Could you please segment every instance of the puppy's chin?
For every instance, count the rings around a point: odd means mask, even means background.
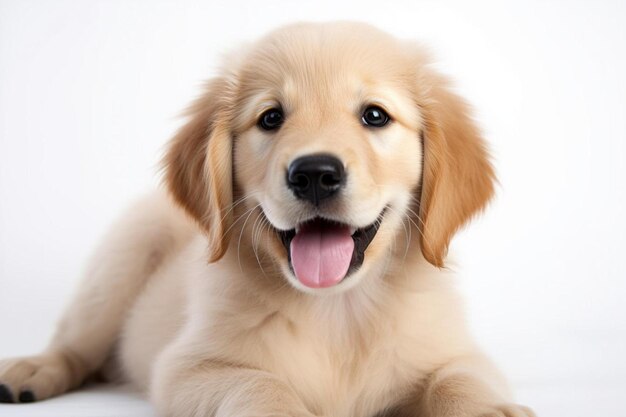
[[[357,286],[367,274],[369,267],[369,262],[365,261],[359,268],[359,269],[350,273],[338,283],[332,286],[326,287],[315,288],[307,286],[300,282],[292,271],[290,264],[287,260],[280,261],[283,274],[291,286],[298,290],[305,293],[318,296],[326,296],[339,294],[347,291]]]

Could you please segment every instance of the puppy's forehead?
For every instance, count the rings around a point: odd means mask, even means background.
[[[346,81],[345,76],[356,76],[366,79],[377,78],[391,79],[407,76],[407,55],[397,40],[382,32],[364,25],[359,25],[350,30],[353,26],[336,25],[304,25],[285,28],[269,35],[258,42],[244,64],[243,77],[253,84],[257,81],[280,85],[287,77],[302,87],[308,86],[313,88],[321,86],[334,87],[344,85]]]

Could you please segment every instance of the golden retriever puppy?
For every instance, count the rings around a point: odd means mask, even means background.
[[[455,232],[486,204],[493,193],[494,174],[484,144],[464,101],[451,91],[445,78],[434,71],[421,50],[362,23],[298,24],[279,29],[230,59],[188,111],[188,122],[171,141],[164,159],[165,181],[169,196],[158,192],[135,205],[113,229],[91,261],[84,280],[48,349],[39,356],[4,361],[0,366],[0,399],[4,402],[27,402],[45,399],[78,387],[90,374],[113,371],[147,392],[161,416],[335,416],[532,416],[530,409],[512,404],[504,382],[468,336],[459,302],[444,264],[448,245]]]

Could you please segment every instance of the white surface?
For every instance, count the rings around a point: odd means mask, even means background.
[[[91,387],[42,402],[29,404],[0,404],[0,415],[10,417],[157,417],[155,411],[145,399],[129,387],[106,386],[101,385]],[[604,381],[600,384],[588,383],[570,384],[562,380],[551,384],[535,384],[531,387],[518,387],[519,401],[530,404],[532,400],[540,416],[562,416],[575,417],[604,416],[624,416],[624,406],[615,399],[621,397],[626,390],[626,383],[622,381]]]
[[[152,417],[156,415],[150,404],[128,386],[94,385],[87,388],[45,401],[27,404],[0,404],[0,415],[4,416],[25,417],[46,417],[50,416],[61,417]]]
[[[10,417],[157,417],[155,411],[144,398],[129,387],[101,385],[90,387],[42,402],[27,404],[0,404],[0,415]],[[533,405],[540,416],[566,416],[570,417],[609,416],[625,416],[623,404],[616,400],[626,392],[626,381],[595,381],[572,384],[562,380],[549,383],[534,383],[530,386],[517,386],[519,402]]]
[[[399,36],[420,40],[431,46],[444,71],[454,76],[461,92],[471,100],[493,150],[501,184],[497,199],[484,216],[456,239],[452,249],[456,256],[459,281],[467,295],[471,324],[477,336],[512,381],[520,399],[545,416],[626,415],[619,404],[626,379],[626,313],[623,300],[626,293],[626,98],[625,2],[448,2],[318,1],[305,4],[285,1],[172,2],[152,1],[0,1],[0,315],[2,322],[0,357],[32,353],[43,347],[92,247],[114,217],[132,198],[157,184],[156,166],[163,145],[180,122],[174,117],[197,93],[201,81],[211,75],[221,53],[280,24],[297,20],[351,19],[368,21]],[[80,415],[142,415],[150,409],[126,394],[95,390],[24,408],[0,406],[0,415],[69,415],[80,407]]]

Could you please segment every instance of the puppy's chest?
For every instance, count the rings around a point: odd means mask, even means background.
[[[387,406],[391,406],[399,402],[403,393],[423,377],[417,363],[406,354],[408,341],[405,335],[400,334],[388,328],[377,334],[370,332],[360,332],[358,328],[342,329],[337,326],[299,326],[291,324],[280,329],[276,327],[263,338],[269,357],[262,365],[289,382],[310,409],[316,413],[327,416],[372,416]]]

